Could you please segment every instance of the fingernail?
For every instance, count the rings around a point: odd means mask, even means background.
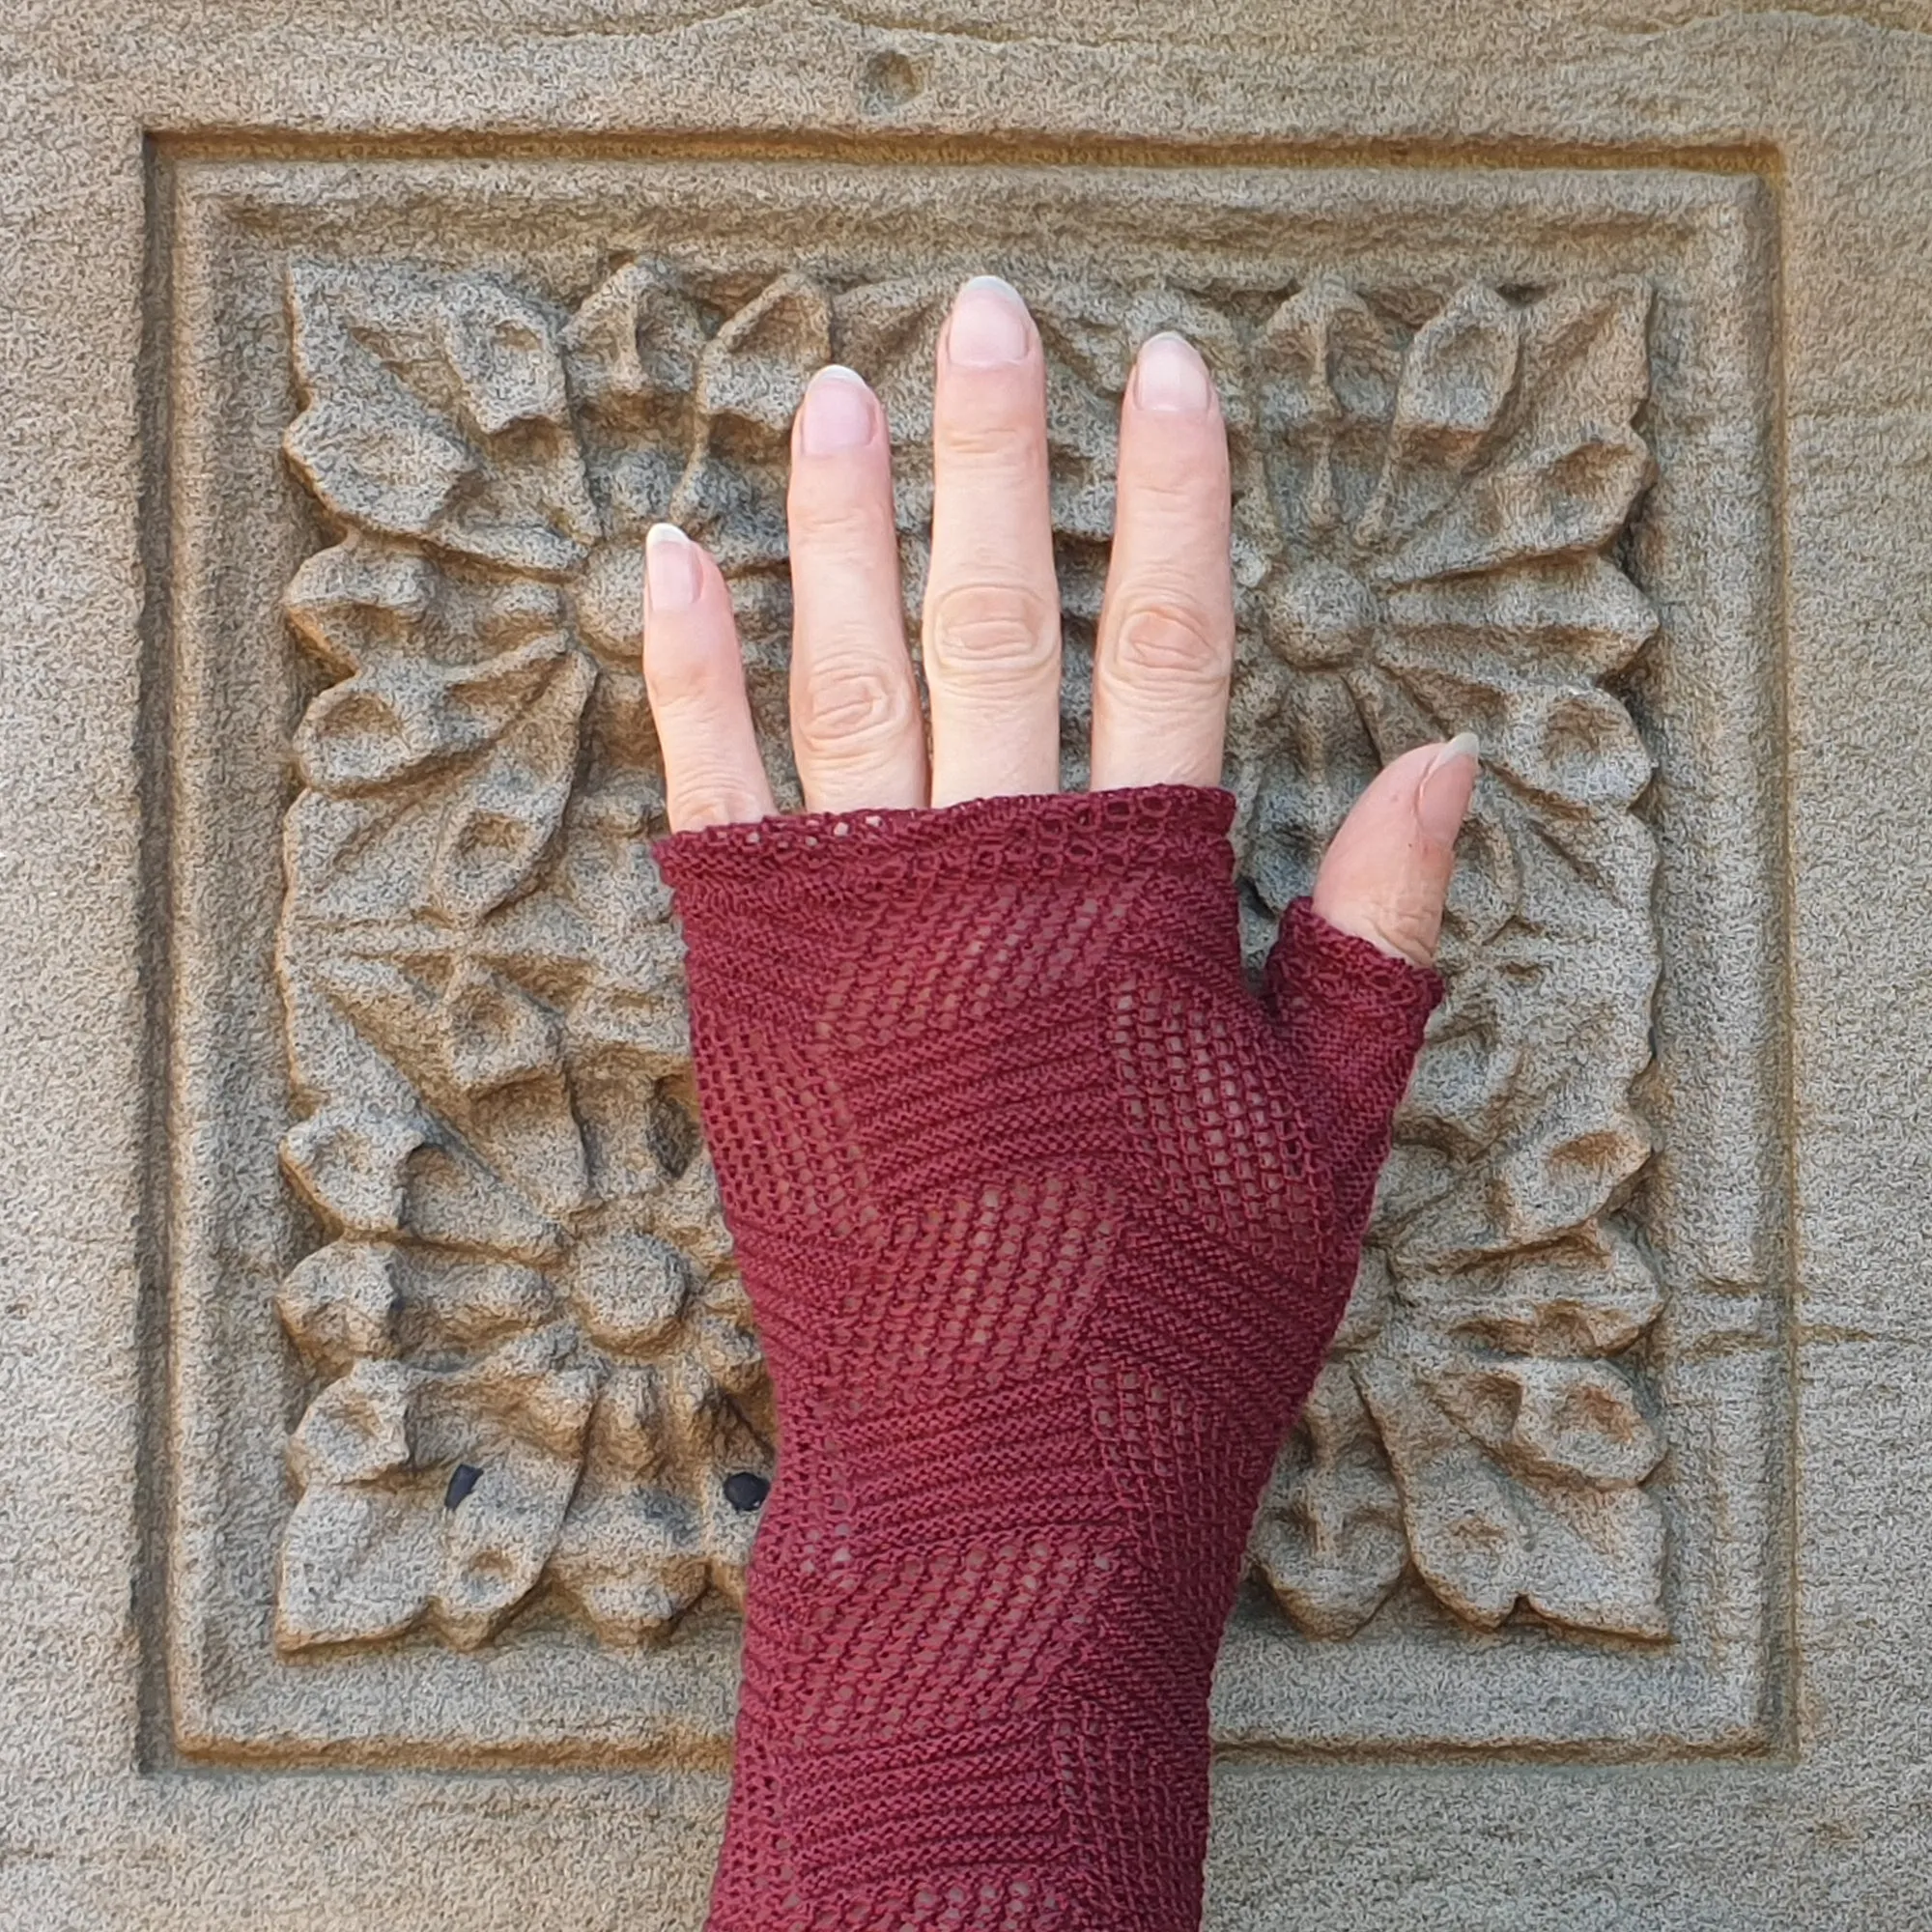
[[[1463,731],[1441,746],[1424,773],[1418,789],[1416,807],[1418,823],[1426,835],[1445,842],[1453,842],[1466,815],[1479,767],[1480,746],[1476,734]]]
[[[702,584],[701,557],[696,546],[677,526],[662,522],[653,525],[647,532],[645,549],[647,607],[661,612],[683,611],[696,604]]]
[[[1015,288],[997,276],[978,276],[966,282],[957,295],[948,326],[947,350],[949,361],[968,367],[993,367],[1009,365],[1024,361],[1031,348],[1031,329],[1026,306]]]
[[[875,402],[864,380],[848,367],[833,364],[820,369],[808,386],[803,403],[800,434],[803,452],[810,456],[827,455],[864,446],[871,440],[876,421]]]
[[[1138,354],[1133,381],[1135,403],[1144,410],[1198,415],[1208,412],[1213,396],[1211,380],[1200,355],[1181,335],[1165,331],[1149,339]]]
[[[1459,757],[1465,757],[1473,761],[1480,761],[1480,742],[1477,734],[1469,730],[1459,733],[1440,747],[1425,774],[1425,780]]]

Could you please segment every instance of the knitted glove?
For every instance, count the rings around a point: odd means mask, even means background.
[[[751,1571],[733,1796],[709,1922],[713,1932],[1179,1932],[1198,1924],[1208,1812],[1208,1687],[1260,1492],[1346,1305],[1377,1176],[1439,980],[1293,906],[1256,999],[1242,976],[1225,791],[1161,786],[726,825],[673,836],[657,848],[684,925],[698,1093],[725,1208],[772,1372],[783,1440]]]

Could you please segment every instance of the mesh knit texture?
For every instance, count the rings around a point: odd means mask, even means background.
[[[752,1561],[733,1791],[710,1932],[1181,1932],[1198,1924],[1208,1815],[1208,1683],[1260,1492],[1344,1311],[1390,1128],[1440,981],[1292,906],[1256,997],[1242,974],[1226,791],[1161,786],[740,824],[671,836],[657,848],[684,926],[700,1107],[779,1403],[781,1456]]]

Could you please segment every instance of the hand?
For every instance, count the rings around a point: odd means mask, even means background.
[[[788,511],[795,608],[790,692],[795,756],[809,810],[943,806],[973,798],[1057,790],[1061,621],[1051,538],[1044,357],[1037,328],[1015,291],[986,276],[961,289],[938,347],[934,417],[934,510],[922,649],[930,703],[930,754],[903,631],[886,417],[876,398],[853,371],[830,366],[813,378],[794,424]],[[1116,531],[1094,664],[1092,783],[1095,789],[1219,782],[1235,636],[1230,552],[1230,471],[1224,421],[1210,374],[1194,348],[1166,333],[1142,347],[1122,407]],[[643,668],[666,765],[672,830],[764,817],[776,810],[753,734],[728,590],[715,562],[672,525],[649,532]],[[1412,749],[1378,775],[1340,829],[1318,872],[1313,906],[1331,924],[1421,966],[1433,963],[1459,830],[1477,776],[1474,738]]]
[[[1094,653],[1092,776],[1098,798],[1057,799],[1060,644],[1040,337],[1016,294],[983,277],[960,292],[937,357],[932,551],[923,623],[931,754],[903,635],[887,425],[878,401],[851,371],[821,371],[795,423],[789,510],[794,594],[791,717],[807,807],[843,816],[842,839],[765,823],[775,807],[755,742],[726,587],[713,559],[668,525],[648,539],[644,663],[676,834],[656,847],[685,939],[695,1070],[719,1185],[770,1367],[783,1447],[749,1578],[736,1772],[709,1924],[717,1931],[961,1918],[1150,1931],[1198,1923],[1208,1794],[1208,1685],[1260,1492],[1346,1306],[1393,1117],[1440,986],[1429,964],[1475,765],[1472,741],[1418,748],[1379,774],[1333,841],[1310,906],[1291,906],[1257,992],[1242,975],[1220,774],[1235,639],[1229,452],[1217,396],[1201,356],[1172,334],[1142,349],[1122,406],[1116,536]]]

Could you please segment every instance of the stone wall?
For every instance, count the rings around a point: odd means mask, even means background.
[[[1487,756],[1444,941],[1450,989],[1403,1116],[1349,1322],[1259,1515],[1221,1668],[1209,1932],[1341,1924],[1889,1927],[1919,1922],[1932,1847],[1910,1820],[1931,1654],[1915,1357],[1927,1236],[1931,700],[1932,59],[1911,17],[1362,7],[753,9],[711,18],[612,0],[286,13],[84,3],[21,18],[0,69],[0,340],[11,433],[0,450],[9,1138],[0,1328],[0,1926],[696,1927],[728,1765],[738,1603],[776,1432],[694,1107],[675,932],[647,851],[664,790],[636,665],[643,528],[669,515],[713,545],[735,589],[765,752],[785,805],[783,448],[805,378],[834,357],[872,380],[892,418],[909,610],[923,582],[932,341],[956,280],[995,269],[1028,295],[1047,342],[1056,540],[1068,623],[1064,781],[1080,784],[1120,389],[1139,340],[1179,327],[1215,367],[1233,433],[1239,650],[1229,754],[1248,941],[1257,950],[1367,773],[1422,739],[1474,727]]]

